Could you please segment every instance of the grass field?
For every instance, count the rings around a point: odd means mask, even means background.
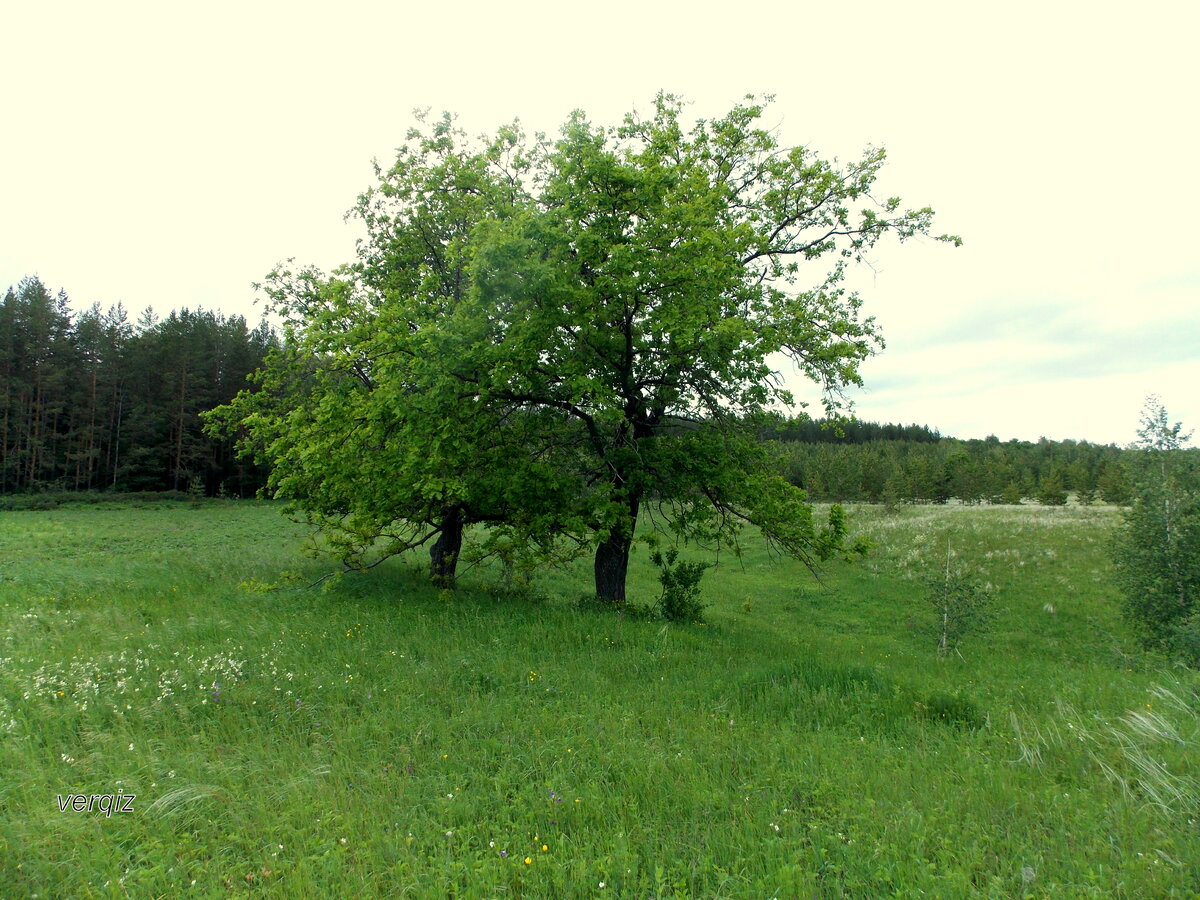
[[[705,574],[707,625],[672,625],[574,608],[588,570],[547,575],[529,597],[493,592],[488,570],[470,569],[454,593],[429,588],[416,558],[304,590],[330,566],[300,555],[301,533],[271,505],[210,503],[0,512],[0,897],[831,897],[1200,897],[1200,685],[1193,674],[1139,654],[1119,616],[1104,544],[1117,515],[1111,508],[959,507],[852,510],[852,523],[876,543],[867,561],[830,567],[823,582],[756,549]],[[949,548],[996,588],[1000,615],[989,634],[965,642],[961,657],[938,658],[917,576],[944,559]],[[129,811],[72,810],[69,794],[133,796]],[[633,563],[632,594],[650,601],[658,589],[643,549]]]

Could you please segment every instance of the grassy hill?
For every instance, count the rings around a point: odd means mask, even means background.
[[[455,593],[430,589],[415,558],[307,589],[329,566],[300,555],[301,533],[271,505],[158,503],[138,509],[102,505],[0,515],[0,897],[732,897],[1191,897],[1200,892],[1199,685],[1195,675],[1140,655],[1118,616],[1104,543],[1117,514],[1110,508],[953,507],[854,508],[851,522],[876,543],[864,563],[832,565],[822,581],[757,549],[706,573],[707,624],[677,626],[573,606],[588,585],[585,571],[546,574],[526,597],[493,590],[496,572],[472,567]],[[961,655],[939,659],[919,576],[944,563],[948,551],[995,587],[999,614],[990,632],[965,642]],[[72,811],[70,794],[134,796],[128,812]],[[651,601],[658,588],[643,549],[632,564],[631,595]]]

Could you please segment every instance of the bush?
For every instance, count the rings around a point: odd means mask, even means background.
[[[682,621],[691,622],[700,621],[705,604],[700,601],[699,583],[709,564],[699,563],[678,562],[678,550],[670,549],[665,554],[657,549],[652,552],[651,561],[660,568],[659,579],[662,589],[657,605],[661,616],[669,621]]]
[[[993,593],[990,585],[982,584],[975,575],[964,568],[952,566],[952,553],[948,548],[945,568],[940,572],[926,577],[927,598],[933,609],[935,616],[932,629],[937,639],[938,652],[941,657],[953,652],[961,656],[960,645],[968,635],[986,630],[994,617],[993,606]]]
[[[1041,483],[1037,497],[1039,504],[1049,506],[1064,506],[1067,502],[1067,494],[1060,478],[1054,474],[1044,479]]]
[[[1155,397],[1149,399],[1143,413],[1142,423],[1135,449],[1139,451],[1131,462],[1132,503],[1124,512],[1122,524],[1115,534],[1111,548],[1118,582],[1124,596],[1124,611],[1148,648],[1184,650],[1195,642],[1200,584],[1200,461],[1197,451],[1182,449],[1189,436],[1180,434],[1181,425],[1168,426],[1167,413]]]

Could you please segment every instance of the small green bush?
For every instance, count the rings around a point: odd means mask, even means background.
[[[1049,506],[1062,506],[1066,505],[1068,497],[1061,480],[1057,475],[1050,475],[1041,482],[1037,496],[1038,504]]]
[[[948,549],[946,565],[943,570],[926,577],[927,599],[933,609],[934,617],[931,629],[937,640],[938,654],[943,656],[956,652],[961,657],[960,645],[967,636],[987,630],[994,617],[994,598],[991,586],[983,583],[968,569],[951,565],[951,554]]]
[[[1122,590],[1125,615],[1138,631],[1145,647],[1169,651],[1194,646],[1198,629],[1195,619],[1200,612],[1200,469],[1200,452],[1184,447],[1190,435],[1181,433],[1181,423],[1170,424],[1165,408],[1152,396],[1143,411],[1142,424],[1130,464],[1132,500],[1112,538],[1111,550],[1117,584]]]
[[[45,494],[20,494],[0,497],[0,511],[34,511],[54,509],[60,506],[59,500],[55,495]]]
[[[660,569],[659,578],[662,589],[657,605],[661,616],[668,621],[685,622],[701,621],[705,604],[701,602],[699,583],[709,564],[701,563],[678,562],[678,550],[670,549],[665,552],[654,550],[650,559]]]
[[[1021,505],[1023,501],[1023,493],[1020,486],[1014,482],[1010,482],[1001,491],[999,497],[999,502],[1010,505]]]

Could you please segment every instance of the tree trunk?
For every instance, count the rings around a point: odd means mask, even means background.
[[[446,588],[454,587],[457,564],[461,549],[464,529],[464,518],[460,507],[454,507],[447,512],[442,522],[440,535],[430,551],[430,578],[434,585]]]
[[[597,547],[594,566],[595,586],[595,593],[600,600],[618,606],[624,605],[626,598],[626,575],[632,540],[615,532]]]
[[[626,579],[629,557],[640,505],[640,497],[635,496],[628,498],[628,517],[625,523],[615,528],[606,540],[597,546],[594,565],[595,593],[600,600],[621,607],[626,601]]]

